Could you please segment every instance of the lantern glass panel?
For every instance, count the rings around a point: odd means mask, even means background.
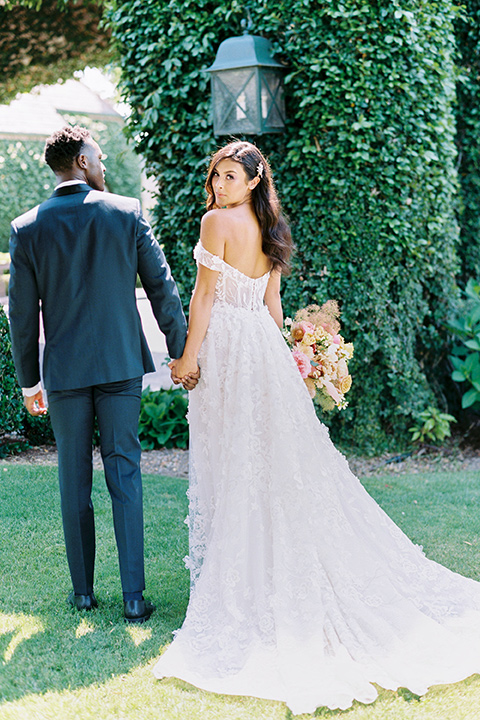
[[[214,105],[214,129],[216,134],[226,134],[242,132],[247,133],[258,133],[260,126],[259,110],[257,106],[258,88],[258,70],[250,68],[219,71],[212,75],[212,90]]]
[[[261,93],[262,117],[264,129],[283,129],[285,121],[285,111],[283,89],[282,77],[278,72],[270,70],[263,69],[261,73]]]

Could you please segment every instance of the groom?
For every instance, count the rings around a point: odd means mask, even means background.
[[[101,149],[85,128],[74,126],[57,131],[46,141],[45,160],[56,176],[57,186],[51,198],[13,221],[10,241],[11,271],[9,294],[9,312],[14,360],[28,412],[38,416],[47,412],[40,384],[39,351],[39,310],[40,304],[46,340],[43,373],[52,425],[58,447],[61,506],[67,557],[74,590],[66,601],[79,610],[97,607],[94,591],[95,532],[92,500],[92,437],[95,416],[98,422],[106,482],[111,497],[126,620],[135,623],[147,621],[155,607],[144,599],[143,511],[138,426],[143,375],[156,369],[144,336],[134,297],[138,272],[161,331],[165,334],[170,357],[181,357],[186,337],[186,324],[177,289],[163,253],[141,212],[138,200],[103,192],[105,171]],[[196,384],[196,378],[190,379],[188,390]]]

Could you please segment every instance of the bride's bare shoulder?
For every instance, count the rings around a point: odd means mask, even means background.
[[[217,227],[216,228],[228,225],[232,222],[233,218],[227,209],[213,209],[206,212],[203,216],[201,220],[201,228],[213,227]]]
[[[224,255],[225,241],[228,234],[229,221],[225,218],[226,210],[214,209],[205,213],[202,218],[201,223],[200,238],[203,246],[212,253],[217,255],[222,258]]]

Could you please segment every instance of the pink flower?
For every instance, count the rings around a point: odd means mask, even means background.
[[[334,401],[336,404],[340,402],[342,398],[338,391],[332,383],[328,380],[324,379],[324,386],[327,392]]]
[[[302,378],[306,378],[309,374],[311,370],[311,366],[310,359],[302,352],[295,349],[292,353],[294,359],[297,364],[299,370]]]
[[[340,335],[336,334],[332,339],[333,343],[340,345],[341,343],[341,339]]]

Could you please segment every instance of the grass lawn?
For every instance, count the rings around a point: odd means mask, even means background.
[[[109,497],[101,473],[96,473],[94,495],[97,529],[96,595],[101,608],[91,613],[78,613],[67,606],[65,599],[71,589],[63,542],[55,468],[0,463],[0,720],[33,720],[77,718],[84,720],[257,720],[287,720],[293,717],[282,703],[245,698],[213,695],[173,679],[156,681],[150,669],[182,619],[187,605],[189,580],[181,558],[187,553],[187,529],[183,522],[186,511],[186,481],[155,476],[144,476],[147,596],[157,604],[157,611],[146,625],[127,626],[123,621],[121,592]],[[377,501],[414,541],[422,545],[427,555],[457,571],[480,580],[480,473],[454,472],[367,479],[364,484]],[[397,693],[381,690],[378,700],[371,706],[356,704],[348,711],[317,710],[315,717],[360,720],[480,720],[480,675],[454,685],[435,687],[421,700],[404,690]]]

